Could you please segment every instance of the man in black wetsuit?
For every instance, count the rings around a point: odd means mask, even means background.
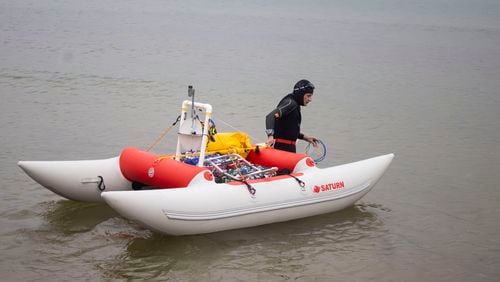
[[[314,85],[309,81],[304,79],[297,82],[294,87],[293,92],[284,97],[279,103],[277,107],[266,116],[266,133],[268,137],[266,144],[271,147],[282,150],[296,153],[296,140],[301,139],[313,144],[315,146],[317,146],[317,139],[312,136],[307,136],[300,132],[301,117],[300,106],[305,106],[312,101],[312,97],[314,89]]]

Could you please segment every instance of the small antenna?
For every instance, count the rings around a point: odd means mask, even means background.
[[[194,122],[195,114],[195,103],[194,99],[195,94],[195,90],[192,85],[189,85],[188,88],[188,97],[190,97],[192,98],[191,113],[191,117],[193,120]]]
[[[195,91],[192,85],[189,85],[188,88],[188,97],[193,97],[194,100],[194,98]]]

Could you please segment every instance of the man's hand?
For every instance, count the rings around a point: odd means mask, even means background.
[[[318,145],[317,143],[318,139],[312,136],[310,136],[304,135],[303,139],[308,142],[312,144],[313,144],[314,147],[317,147]]]
[[[266,142],[266,145],[271,148],[275,147],[274,146],[275,140],[273,136],[271,135],[269,136],[268,137],[268,138]]]

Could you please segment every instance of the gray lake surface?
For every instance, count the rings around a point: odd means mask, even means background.
[[[1,281],[117,281],[126,280],[199,281],[500,281],[500,2],[492,0],[443,0],[221,1],[132,1],[2,0],[0,4],[0,269]],[[394,162],[374,189],[353,206],[342,211],[304,219],[244,229],[202,235],[173,237],[155,233],[123,218],[104,204],[79,203],[59,197],[34,182],[16,166],[19,160],[64,160],[101,159],[117,156],[126,145],[146,148],[178,117],[181,101],[187,98],[187,85],[194,85],[198,100],[212,104],[218,131],[233,131],[226,123],[251,135],[255,143],[265,141],[264,117],[292,87],[296,81],[305,77],[317,85],[312,103],[302,110],[302,131],[325,141],[329,153],[319,167],[338,165],[388,153],[395,153]],[[153,150],[158,153],[173,153],[176,135],[173,131]]]

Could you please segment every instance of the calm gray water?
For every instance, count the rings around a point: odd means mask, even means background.
[[[226,1],[109,1],[5,0],[0,2],[0,274],[3,281],[40,281],[157,279],[179,281],[284,281],[500,281],[500,2],[493,0]],[[125,145],[146,148],[175,119],[189,84],[195,85],[198,99],[213,104],[215,117],[249,133],[256,139],[264,139],[264,117],[301,77],[309,79],[317,86],[313,102],[303,110],[303,131],[321,138],[328,145],[328,156],[321,166],[337,165],[394,151],[397,158],[374,190],[354,206],[340,212],[290,222],[197,236],[171,237],[154,233],[122,218],[105,205],[77,203],[56,196],[27,177],[15,164],[20,160],[71,160],[115,157]],[[171,134],[155,150],[163,153],[172,152],[175,135]],[[219,131],[232,130],[219,121]]]

